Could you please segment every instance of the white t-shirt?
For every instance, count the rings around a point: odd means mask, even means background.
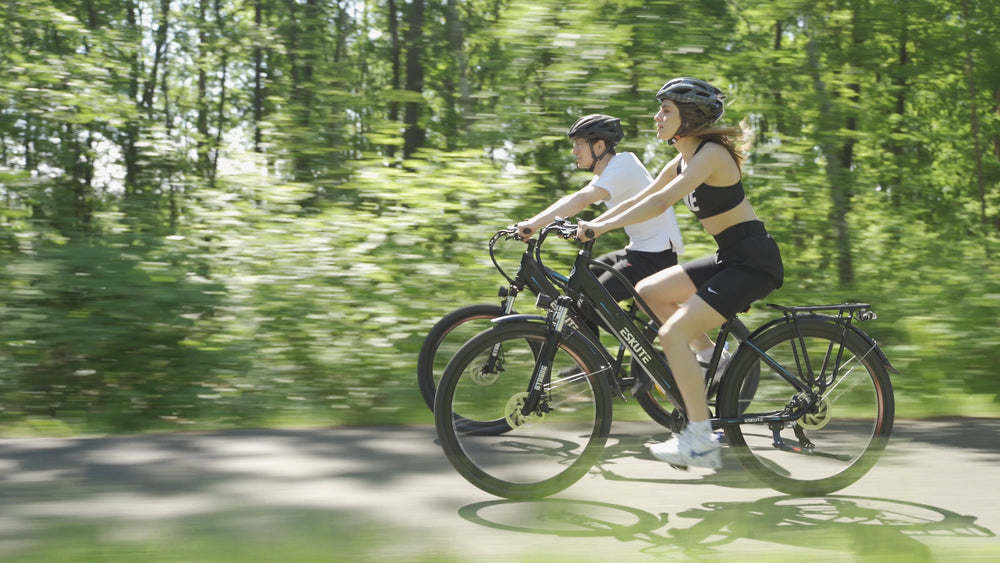
[[[645,167],[632,152],[623,152],[613,156],[601,174],[595,177],[591,184],[606,190],[611,196],[604,203],[610,209],[636,194],[654,181]],[[672,247],[675,253],[679,255],[683,252],[683,242],[674,211],[672,207],[660,215],[640,223],[629,225],[624,228],[630,240],[627,249],[646,252],[661,252]]]

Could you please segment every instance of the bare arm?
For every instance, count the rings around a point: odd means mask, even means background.
[[[578,236],[582,241],[591,238],[585,235],[588,229],[594,232],[594,238],[608,231],[650,219],[664,212],[686,195],[694,190],[708,179],[716,169],[726,164],[725,158],[730,158],[723,148],[722,152],[714,150],[701,151],[692,158],[684,172],[678,175],[658,189],[652,189],[656,182],[635,197],[639,199],[626,208],[618,209],[629,203],[631,199],[592,222],[580,222]]]
[[[651,184],[632,197],[622,202],[618,205],[602,214],[593,222],[602,222],[612,220],[649,195],[661,189],[677,177],[676,167],[682,157],[679,154],[662,168],[660,172]]]
[[[566,195],[530,219],[517,223],[518,229],[525,235],[529,236],[535,233],[542,227],[552,222],[557,217],[573,217],[591,204],[608,199],[610,195],[606,190],[589,183],[577,192]]]

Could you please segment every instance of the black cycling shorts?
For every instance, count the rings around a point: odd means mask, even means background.
[[[738,313],[749,310],[751,303],[766,296],[783,283],[783,267],[778,246],[760,221],[749,221],[732,226],[715,237],[720,249],[713,255],[684,264],[682,267],[697,288],[697,294],[725,318],[730,319]]]
[[[605,254],[594,260],[611,266],[626,277],[633,287],[644,278],[677,264],[679,259],[671,247],[661,252],[648,252],[625,249]],[[616,276],[604,269],[592,266],[590,269],[615,300],[620,301],[633,296],[629,290]]]

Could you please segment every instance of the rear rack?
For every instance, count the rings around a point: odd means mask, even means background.
[[[787,316],[795,317],[798,313],[828,311],[836,311],[838,318],[846,317],[847,319],[854,318],[859,321],[865,321],[877,319],[875,312],[871,310],[871,305],[867,303],[847,303],[831,305],[797,306],[789,307],[771,303],[766,306],[781,311]]]

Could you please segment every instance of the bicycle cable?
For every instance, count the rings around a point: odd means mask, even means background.
[[[488,247],[491,260],[494,266],[501,275],[513,286],[515,282],[514,279],[509,276],[497,261],[494,248],[497,242],[501,239],[509,240],[517,237],[517,233],[516,228],[512,227],[499,230],[490,239]]]

